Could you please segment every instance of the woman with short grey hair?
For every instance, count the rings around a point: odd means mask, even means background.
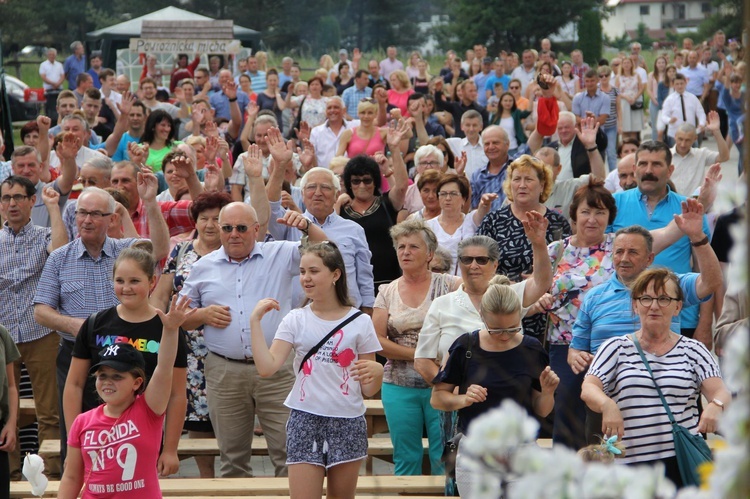
[[[382,390],[382,400],[394,450],[395,475],[418,475],[422,473],[423,450],[421,440],[425,427],[429,440],[429,455],[432,474],[442,474],[443,468],[441,461],[443,444],[440,412],[430,406],[430,385],[414,370],[413,359],[418,336],[425,316],[433,300],[455,289],[458,279],[450,275],[431,272],[430,265],[437,247],[436,235],[420,220],[415,219],[405,221],[392,227],[390,231],[403,276],[389,283],[380,286],[373,310],[373,322],[382,346],[382,355],[388,359],[384,371]]]

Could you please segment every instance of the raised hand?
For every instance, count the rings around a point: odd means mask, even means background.
[[[147,202],[155,200],[158,190],[158,179],[153,173],[139,172],[137,175],[137,187],[140,198],[145,202]]]
[[[194,167],[192,160],[188,157],[183,155],[178,155],[172,160],[172,164],[175,168],[175,173],[180,177],[187,179],[196,174]]]
[[[498,194],[496,193],[483,193],[480,199],[480,206],[483,207],[488,210],[490,209],[492,202],[498,198]]]
[[[220,191],[224,188],[223,179],[219,166],[215,163],[207,163],[205,167],[204,182],[204,190],[207,192],[216,192]]]
[[[700,193],[697,200],[704,206],[704,212],[709,211],[713,204],[718,193],[718,186],[723,177],[721,171],[721,163],[712,164],[707,171],[700,189]]]
[[[125,91],[122,95],[122,101],[116,106],[121,114],[122,115],[128,116],[133,104],[137,100],[136,96],[129,91]]]
[[[127,151],[130,161],[138,165],[144,165],[148,157],[149,153],[149,148],[148,144],[144,144],[140,145],[135,142],[128,143]]]
[[[301,121],[299,129],[295,128],[295,132],[297,137],[300,141],[309,140],[311,131],[309,124],[305,121]]]
[[[396,125],[388,128],[387,139],[388,147],[392,150],[396,149],[400,147],[400,142],[405,139],[406,135],[409,133],[410,129],[409,125],[403,119],[399,119]]]
[[[225,139],[221,138],[217,138],[218,142],[217,157],[224,159],[228,155],[229,149],[229,145],[228,143]]]
[[[306,170],[311,168],[314,164],[315,160],[315,149],[312,143],[307,139],[302,140],[303,149],[297,148],[297,152],[302,165]]]
[[[39,137],[47,137],[49,133],[49,130],[51,126],[51,120],[48,116],[40,115],[36,119],[39,130]]]
[[[218,128],[215,121],[212,119],[207,119],[204,126],[204,133],[207,137],[211,136],[218,137],[219,135]]]
[[[183,101],[185,100],[185,95],[183,90],[180,86],[175,87],[175,88],[173,93],[176,100]]]
[[[226,95],[228,99],[237,99],[237,93],[238,89],[236,83],[231,80],[222,87],[222,92]]]
[[[293,152],[287,148],[283,136],[278,128],[270,128],[267,133],[267,142],[271,155],[278,166],[284,165],[288,162],[292,160]]]
[[[278,218],[276,222],[284,225],[295,228],[303,232],[307,231],[310,225],[310,220],[306,218],[303,214],[295,211],[287,211],[282,218]]]
[[[582,119],[580,125],[580,130],[576,127],[576,134],[584,147],[590,149],[596,146],[596,138],[599,127],[599,124],[593,116],[588,116]]]
[[[529,211],[525,213],[527,219],[522,221],[525,234],[531,243],[534,244],[546,245],[546,234],[549,222],[543,215],[535,211]]]
[[[710,111],[707,116],[707,123],[704,129],[713,133],[720,130],[720,120],[718,112],[714,111]]]
[[[75,160],[76,157],[82,145],[81,143],[81,139],[73,134],[65,131],[62,135],[62,140],[58,145],[56,151],[57,156],[62,160]]]
[[[280,306],[278,301],[274,299],[270,298],[266,298],[259,301],[256,305],[251,315],[251,320],[259,320],[263,318],[267,313],[273,310],[280,310]]]
[[[386,177],[392,170],[390,162],[388,158],[381,152],[376,152],[373,158],[378,165],[380,172]]]
[[[263,166],[263,156],[259,146],[256,144],[251,144],[245,154],[242,155],[245,172],[248,178],[252,178],[254,177],[259,178],[262,176]]]
[[[57,191],[50,187],[45,187],[42,192],[42,199],[45,206],[49,209],[50,207],[57,206],[59,202],[60,195]]]
[[[552,371],[550,366],[547,366],[542,372],[539,379],[542,393],[553,393],[561,380],[559,378],[554,371]]]
[[[682,213],[674,216],[675,222],[678,228],[694,242],[704,238],[703,227],[703,205],[695,199],[689,198],[681,203],[682,207]]]
[[[466,151],[462,151],[460,156],[456,157],[454,161],[455,170],[459,176],[464,175],[468,159]]]
[[[169,313],[165,313],[157,308],[156,311],[160,318],[164,329],[170,331],[176,331],[180,328],[187,318],[194,314],[197,309],[190,308],[191,299],[185,296],[179,298],[177,294],[172,297]]]
[[[206,138],[206,145],[204,150],[204,154],[206,163],[213,163],[217,155],[217,151],[219,146],[218,141],[218,137],[214,135],[207,135]]]
[[[260,110],[259,107],[256,102],[255,102],[251,100],[246,107],[246,114],[247,116],[246,121],[250,121],[250,120],[255,118]]]

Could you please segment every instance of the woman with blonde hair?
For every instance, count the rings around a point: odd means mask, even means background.
[[[630,138],[639,138],[640,133],[643,129],[643,94],[647,83],[642,81],[640,77],[635,70],[634,64],[628,56],[622,59],[618,75],[615,80],[615,86],[618,91],[618,103],[619,107],[618,120],[619,129],[623,139]]]
[[[423,60],[420,55],[418,51],[413,51],[410,55],[408,65],[405,70],[410,80],[418,76],[419,74],[418,62]]]
[[[391,73],[389,80],[392,88],[387,91],[388,99],[388,103],[393,106],[399,108],[402,116],[406,118],[410,116],[408,109],[408,97],[413,94],[414,90],[411,86],[410,80],[406,72],[402,70],[396,70]]]
[[[384,153],[385,150],[386,138],[388,131],[387,127],[378,127],[376,124],[378,113],[378,104],[372,99],[364,99],[357,106],[358,114],[360,121],[360,125],[343,131],[340,139],[336,156],[342,156],[346,153],[349,158],[353,158],[358,155],[365,154],[369,156],[373,156],[377,153]]]
[[[258,71],[262,71],[266,72],[268,70],[267,66],[268,54],[264,51],[258,51],[255,56],[258,64]]]
[[[503,257],[499,263],[498,272],[507,276],[514,282],[520,282],[525,274],[530,274],[536,269],[532,265],[532,247],[524,232],[524,223],[527,219],[527,213],[533,211],[541,214],[549,223],[545,237],[548,244],[563,237],[571,236],[571,228],[566,218],[557,212],[546,208],[543,203],[547,200],[554,186],[552,170],[540,160],[529,155],[522,155],[508,166],[503,188],[509,202],[499,210],[489,213],[482,222],[477,233],[488,236],[497,241],[503,247]],[[524,320],[524,333],[541,338],[543,333],[545,315],[539,314]]]

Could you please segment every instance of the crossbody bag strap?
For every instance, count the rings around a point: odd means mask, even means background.
[[[650,375],[663,404],[668,416],[671,423],[675,424],[676,422],[672,412],[667,403],[663,394],[654,377],[649,363],[645,356],[645,355],[639,342],[634,333],[631,336],[631,338],[635,344],[641,358],[644,363],[646,368]]]
[[[467,349],[465,355],[465,360],[463,377],[464,383],[469,383],[468,382],[468,378],[469,364],[472,357],[472,353],[473,333],[469,333],[469,340],[467,345]],[[452,434],[456,435],[458,428],[458,415],[454,418]],[[479,336],[477,333],[477,342]],[[468,389],[468,384],[467,384],[466,389]]]
[[[304,357],[299,367],[298,372],[302,371],[304,364],[313,356],[314,356],[321,347],[338,331],[343,328],[358,317],[364,313],[358,310],[353,314],[334,327],[322,340],[311,349],[307,353]]]

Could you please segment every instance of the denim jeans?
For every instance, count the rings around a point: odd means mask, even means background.
[[[608,171],[616,170],[617,166],[617,146],[618,130],[616,125],[612,127],[606,127],[603,129],[607,137],[608,142],[606,150],[607,164]]]

